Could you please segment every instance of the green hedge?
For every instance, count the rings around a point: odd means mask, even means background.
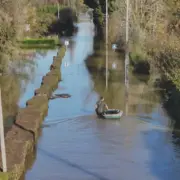
[[[27,39],[29,40],[25,40],[20,43],[25,44],[31,44],[29,45],[36,44],[52,44],[50,45],[55,44],[55,40],[53,39]]]
[[[59,39],[57,38],[56,40],[55,38],[47,39],[43,38],[45,39],[25,39],[21,41],[19,41],[20,47],[23,48],[47,48],[54,49],[55,47],[60,45]]]

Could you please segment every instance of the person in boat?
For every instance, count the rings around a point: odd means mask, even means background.
[[[95,107],[96,109],[95,108],[97,115],[102,116],[104,112],[108,110],[108,106],[107,105],[104,101],[104,99],[105,98],[101,97],[100,98],[97,102]]]

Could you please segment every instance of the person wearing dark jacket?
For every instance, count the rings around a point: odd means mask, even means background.
[[[107,105],[104,101],[104,99],[105,98],[101,97],[100,98],[97,102],[95,107],[96,109],[95,108],[97,115],[102,116],[105,111],[108,110],[108,106]]]

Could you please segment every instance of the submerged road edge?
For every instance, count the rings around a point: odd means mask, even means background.
[[[41,126],[42,122],[47,114],[48,110],[48,104],[51,96],[54,90],[57,89],[59,81],[61,80],[60,65],[61,67],[62,60],[65,55],[66,49],[63,45],[58,52],[57,55],[53,57],[53,61],[50,67],[50,71],[44,76],[43,76],[40,88],[35,90],[33,97],[26,102],[26,107],[19,110],[14,123],[11,128],[7,133],[5,137],[7,163],[8,173],[2,173],[1,171],[2,177],[0,174],[0,179],[7,180],[7,175],[5,179],[3,174],[8,174],[8,180],[18,180],[23,175],[26,165],[26,157],[34,148],[38,139],[39,130]],[[0,156],[0,167],[2,171],[2,160]]]

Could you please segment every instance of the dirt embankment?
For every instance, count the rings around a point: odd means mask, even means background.
[[[53,62],[50,67],[50,71],[42,78],[42,82],[40,88],[35,90],[34,95],[31,99],[26,102],[26,108],[20,109],[13,125],[6,135],[5,139],[6,147],[7,160],[8,172],[8,180],[18,180],[24,172],[25,168],[25,163],[27,155],[32,151],[36,143],[38,137],[38,133],[42,122],[47,114],[48,110],[48,102],[51,96],[53,91],[58,87],[58,84],[61,79],[60,68],[62,60],[65,54],[65,47],[61,47],[57,55],[53,57]],[[0,155],[0,166],[2,170],[2,161]],[[4,179],[6,178],[2,178],[2,180]],[[0,177],[1,180],[1,174]]]

